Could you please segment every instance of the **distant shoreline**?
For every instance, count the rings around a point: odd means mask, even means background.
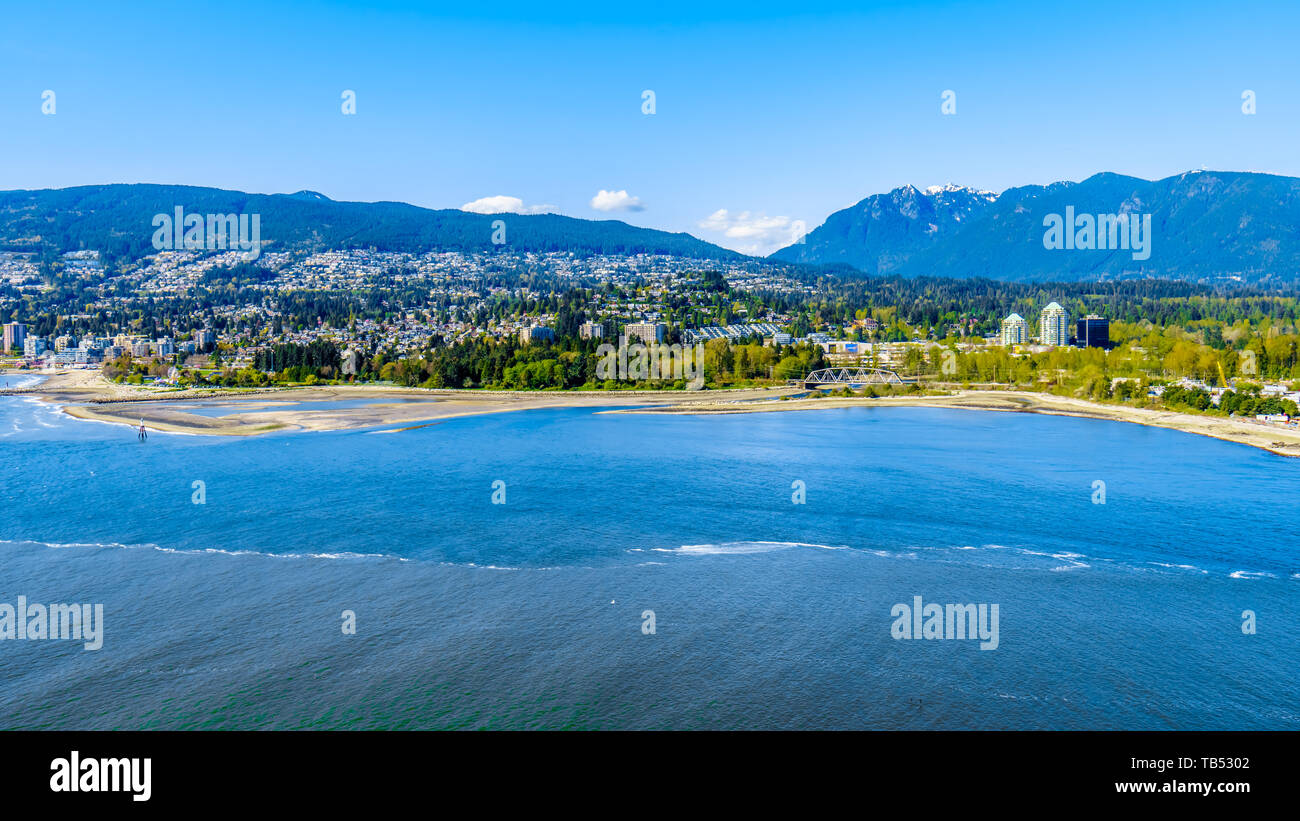
[[[1273,427],[1247,420],[1114,405],[1027,391],[975,390],[960,390],[945,396],[903,396],[872,398],[860,397],[828,397],[809,399],[764,401],[740,405],[700,403],[692,407],[671,407],[624,409],[603,412],[612,413],[660,414],[724,414],[791,411],[854,407],[925,407],[1055,415],[1125,422],[1186,432],[1259,448],[1279,455],[1300,458],[1300,429]]]
[[[995,390],[959,390],[939,396],[780,398],[803,391],[789,387],[697,391],[498,391],[406,388],[380,385],[317,386],[264,389],[205,389],[161,393],[152,389],[108,383],[98,371],[69,371],[50,375],[42,384],[21,392],[62,406],[64,412],[77,418],[137,427],[141,421],[151,430],[186,434],[244,436],[283,431],[326,431],[383,428],[392,433],[458,417],[547,408],[590,408],[599,413],[715,415],[860,407],[923,407],[1047,414],[1127,422],[1186,432],[1259,448],[1283,456],[1300,457],[1300,429],[1268,426],[1253,421],[1114,405],[1027,391]],[[188,413],[177,404],[192,404],[208,407],[225,404],[239,406],[240,412],[221,417]],[[334,403],[319,410],[308,407],[317,401]],[[338,408],[338,402],[358,402],[357,406]],[[284,405],[308,405],[285,410]],[[5,375],[34,375],[27,371]]]

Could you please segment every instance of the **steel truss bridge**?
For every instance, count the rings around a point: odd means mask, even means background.
[[[886,369],[863,367],[846,367],[842,368],[830,368],[813,371],[804,378],[803,382],[806,388],[834,385],[905,384],[904,380],[896,373]]]

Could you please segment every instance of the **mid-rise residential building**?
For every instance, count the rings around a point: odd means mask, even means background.
[[[1013,312],[1002,321],[1001,332],[1002,344],[1006,346],[1025,344],[1028,340],[1028,329],[1026,320],[1017,313]]]
[[[647,345],[663,341],[667,326],[659,323],[632,323],[624,326],[624,333],[628,340],[636,339]]]
[[[533,325],[520,330],[520,342],[525,345],[534,343],[549,342],[554,340],[554,331],[550,328],[543,326]]]
[[[604,328],[602,324],[591,322],[585,322],[579,328],[579,335],[581,339],[599,339],[604,337]]]
[[[766,339],[780,333],[778,326],[772,323],[749,323],[735,325],[721,326],[717,325],[683,329],[682,333],[683,341],[690,344],[707,341],[713,339],[727,339],[732,342],[756,337]]]
[[[1070,338],[1069,315],[1065,308],[1053,301],[1044,308],[1040,315],[1040,342],[1045,345],[1056,346],[1065,346],[1069,344]]]
[[[16,352],[24,350],[24,343],[26,336],[26,326],[22,323],[13,322],[15,323],[7,323],[3,325],[3,348],[4,352]]]

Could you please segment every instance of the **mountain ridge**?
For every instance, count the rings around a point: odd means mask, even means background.
[[[337,201],[315,191],[263,194],[208,187],[146,183],[119,183],[50,189],[0,191],[0,249],[98,250],[107,258],[137,259],[154,253],[152,217],[181,207],[188,213],[261,213],[261,237],[270,250],[375,248],[392,251],[512,251],[671,255],[721,261],[767,261],[823,268],[837,276],[896,276],[1036,282],[1162,278],[1197,282],[1300,283],[1300,178],[1261,173],[1199,170],[1154,180],[1103,171],[1081,180],[1014,186],[999,193],[951,183],[920,188],[910,184],[867,197],[832,214],[800,242],[763,257],[750,257],[693,236],[630,225],[618,220],[588,220],[554,214],[477,214],[454,209],[430,209],[395,201],[363,202]],[[1119,248],[1081,249],[1045,248],[1044,218],[1070,213],[1151,215],[1151,254],[1146,258]],[[505,221],[505,245],[492,243],[497,220]]]
[[[95,249],[111,258],[137,259],[154,253],[152,220],[155,214],[171,214],[178,206],[187,213],[260,214],[261,239],[275,249],[290,247],[339,249],[372,247],[389,251],[490,251],[500,249],[530,252],[570,251],[582,254],[660,254],[716,260],[747,259],[744,255],[686,234],[633,226],[619,220],[587,220],[559,215],[476,214],[454,209],[428,209],[402,202],[350,202],[333,200],[317,192],[305,190],[290,194],[260,194],[208,187],[143,183],[117,183],[50,189],[0,191],[0,244],[12,247],[51,247],[59,251]],[[505,220],[504,244],[493,242],[497,220]]]
[[[1113,172],[1100,172],[1078,182],[1067,181],[1011,187],[998,194],[952,184],[921,189],[908,185],[868,197],[831,215],[799,242],[776,251],[767,258],[783,262],[821,265],[840,262],[870,275],[932,276],[958,278],[984,277],[1010,281],[1159,278],[1205,281],[1237,278],[1250,282],[1300,279],[1300,178],[1254,172],[1190,171],[1153,181]],[[1150,214],[1153,231],[1150,259],[1137,259],[1125,249],[1107,248],[1070,250],[1044,247],[1044,219],[1065,214],[1069,206],[1079,215]]]

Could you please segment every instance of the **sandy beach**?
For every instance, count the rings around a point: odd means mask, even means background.
[[[501,392],[458,390],[431,390],[374,385],[281,388],[254,390],[220,389],[177,390],[114,384],[95,371],[71,370],[50,375],[38,387],[6,392],[33,395],[62,406],[64,412],[78,418],[132,426],[143,424],[150,430],[176,433],[241,436],[292,430],[315,431],[389,428],[375,431],[392,433],[455,417],[546,408],[575,407],[605,408],[666,405],[687,409],[698,403],[713,406],[723,397],[735,401],[767,400],[796,391],[789,388],[701,392],[664,391],[534,392]],[[9,371],[9,376],[35,374]]]
[[[19,391],[59,405],[73,417],[133,426],[143,422],[148,429],[175,433],[246,436],[278,431],[315,431],[371,429],[381,433],[396,433],[462,416],[551,408],[591,407],[595,412],[619,413],[724,414],[810,410],[851,407],[928,407],[1077,416],[1156,426],[1248,445],[1286,456],[1300,457],[1300,428],[1261,424],[1255,421],[1130,407],[1024,391],[958,390],[939,396],[780,398],[804,392],[790,387],[718,391],[514,392],[412,389],[378,385],[336,386],[251,390],[229,389],[178,390],[114,384],[95,371],[71,370],[49,374],[41,385]],[[33,374],[10,371],[7,376]]]

